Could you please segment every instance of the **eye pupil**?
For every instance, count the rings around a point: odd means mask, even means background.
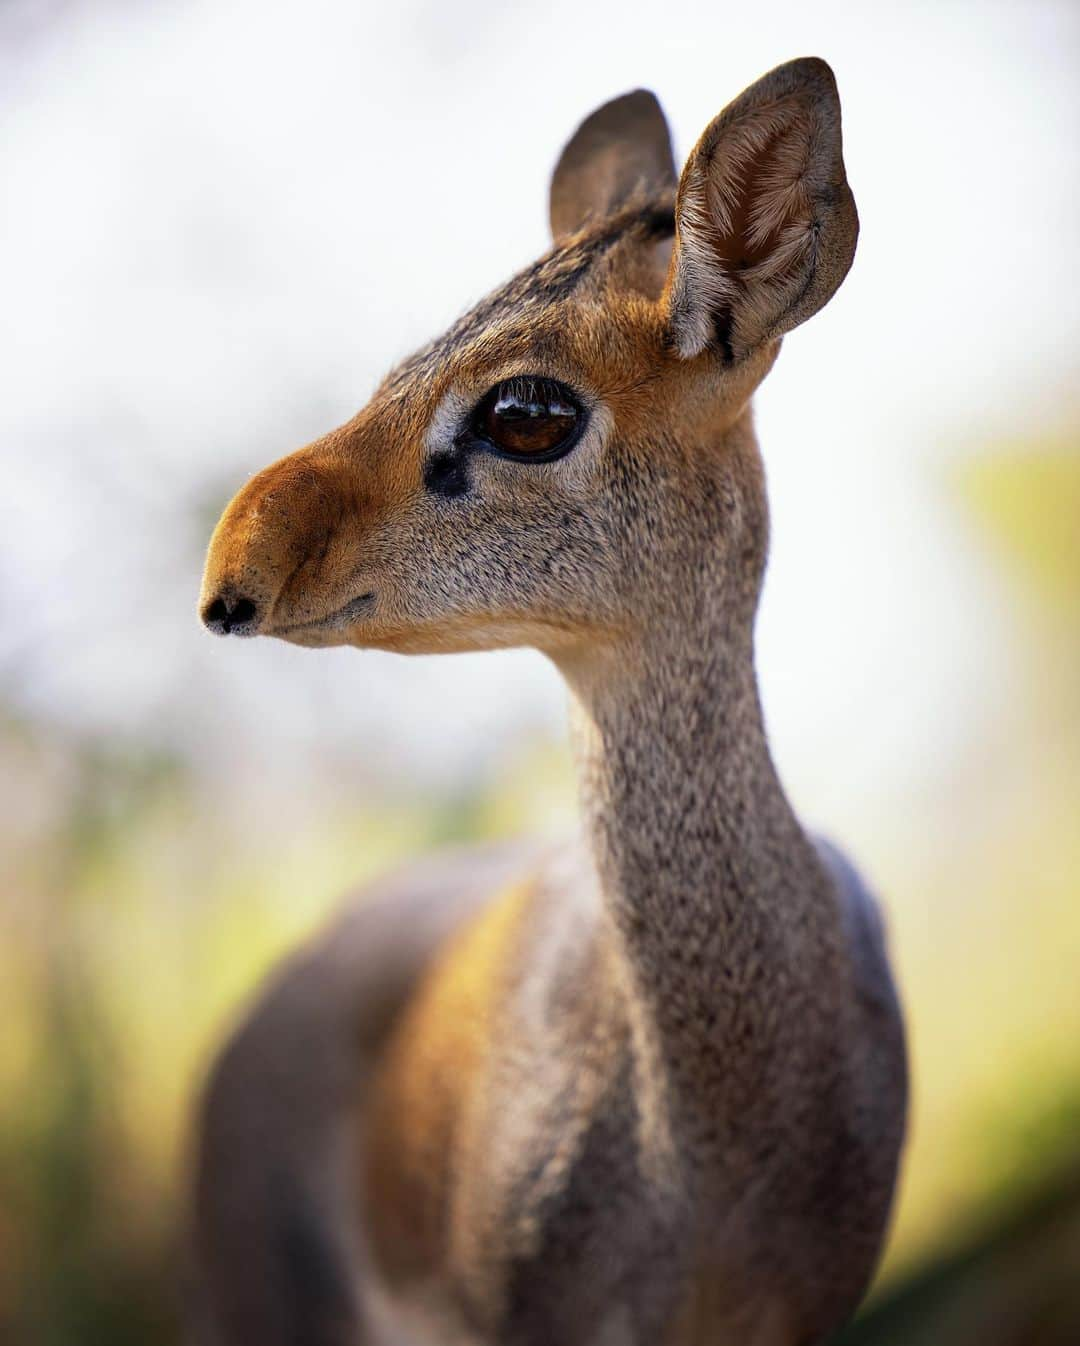
[[[481,402],[476,417],[476,430],[483,439],[500,451],[510,456],[548,458],[556,456],[570,446],[582,414],[578,403],[570,392],[554,380],[540,379],[513,379],[495,386]]]

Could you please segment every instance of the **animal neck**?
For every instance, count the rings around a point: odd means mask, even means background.
[[[759,1086],[761,1058],[793,1044],[770,999],[796,1003],[799,986],[827,971],[836,946],[827,880],[812,844],[801,829],[780,784],[767,743],[754,668],[752,628],[758,577],[738,588],[714,574],[717,539],[700,538],[700,554],[688,543],[663,603],[652,603],[650,622],[562,667],[572,690],[581,794],[613,946],[640,1026],[669,1079],[680,1077],[700,1096],[703,1079],[721,1079],[729,1094],[738,1088],[740,1058],[752,1066],[744,1075],[749,1093]]]

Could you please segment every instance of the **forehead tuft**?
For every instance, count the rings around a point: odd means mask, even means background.
[[[651,242],[674,233],[673,199],[633,203],[619,213],[581,231],[511,279],[458,319],[447,332],[412,355],[387,376],[379,391],[390,398],[417,390],[417,385],[432,383],[445,376],[455,357],[482,339],[491,329],[511,322],[526,342],[531,328],[539,341],[550,328],[556,309],[579,290],[621,242]]]

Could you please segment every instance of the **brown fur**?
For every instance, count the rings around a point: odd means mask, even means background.
[[[776,358],[780,336],[827,301],[850,265],[858,226],[841,159],[839,106],[829,67],[810,59],[779,68],[748,90],[706,130],[673,197],[667,127],[652,97],[634,93],[594,113],[563,153],[551,192],[556,248],[393,373],[353,422],[255,476],[228,507],[211,543],[201,606],[210,625],[315,646],[345,643],[414,653],[532,644],[553,658],[571,687],[586,837],[581,845],[510,862],[476,857],[415,878],[333,930],[268,993],[216,1069],[203,1114],[195,1216],[207,1340],[229,1343],[539,1343],[793,1346],[820,1341],[857,1305],[880,1253],[906,1110],[903,1034],[875,904],[841,855],[804,834],[777,780],[764,734],[753,666],[753,625],[767,549],[768,507],[748,399]],[[513,462],[464,444],[458,430],[490,386],[518,373],[559,379],[577,392],[590,417],[581,441],[554,462]]]

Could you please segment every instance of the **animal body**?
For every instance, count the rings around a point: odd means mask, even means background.
[[[811,1346],[848,1317],[863,1295],[882,1247],[904,1129],[906,1080],[903,1030],[875,903],[841,854],[803,831],[777,778],[763,728],[753,661],[753,626],[768,548],[767,494],[749,405],[787,333],[830,299],[853,260],[858,222],[842,159],[840,106],[829,66],[808,58],[779,67],[746,90],[709,125],[677,178],[667,126],[653,95],[636,91],[593,112],[562,151],[550,189],[553,249],[394,371],[354,420],[252,477],[226,509],[210,544],[200,612],[214,632],[412,653],[533,645],[554,661],[570,688],[584,830],[576,845],[463,851],[432,859],[365,895],[274,977],[213,1068],[200,1116],[194,1216],[200,1340],[224,1346],[489,1346]]]

